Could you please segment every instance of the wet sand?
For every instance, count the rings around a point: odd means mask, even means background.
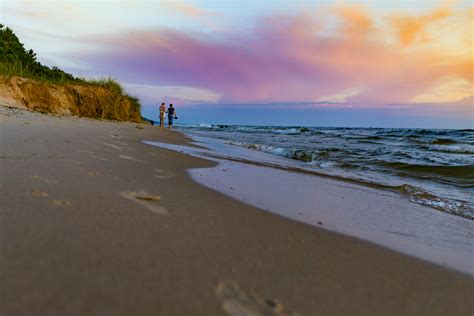
[[[320,228],[365,240],[381,246],[474,276],[474,221],[447,213],[412,201],[407,196],[395,191],[367,186],[339,179],[302,172],[297,169],[289,170],[284,168],[288,159],[223,143],[218,140],[200,138],[193,135],[193,146],[161,143],[144,141],[152,146],[176,151],[217,162],[218,166],[207,168],[195,168],[188,171],[194,181],[221,193],[261,209]]]
[[[183,143],[188,140],[179,133],[150,126],[45,115],[0,107],[0,315],[246,315],[244,311],[257,310],[256,315],[447,315],[471,315],[474,311],[474,279],[466,275],[385,249],[375,245],[283,218],[244,204],[193,182],[186,173],[186,168],[213,166],[213,162],[142,144],[144,139],[172,143]]]

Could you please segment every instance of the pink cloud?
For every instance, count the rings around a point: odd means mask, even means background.
[[[335,13],[339,23],[336,31],[328,35],[323,33],[322,16],[305,14],[272,16],[261,20],[252,34],[242,34],[237,31],[228,34],[227,39],[216,39],[208,34],[188,33],[165,29],[129,32],[125,34],[88,38],[103,47],[100,53],[88,53],[77,57],[97,69],[126,81],[143,84],[188,86],[212,91],[221,96],[220,102],[239,102],[246,103],[286,101],[316,101],[326,95],[337,95],[346,91],[359,91],[345,98],[347,103],[369,105],[404,103],[431,87],[444,76],[458,76],[472,83],[473,60],[460,57],[451,57],[433,50],[421,49],[412,46],[416,34],[423,31],[428,23],[442,19],[453,13],[449,11],[437,11],[424,15],[423,25],[409,32],[407,22],[399,19],[396,23],[400,41],[387,41],[385,29],[376,26],[370,12],[364,7],[337,7]]]

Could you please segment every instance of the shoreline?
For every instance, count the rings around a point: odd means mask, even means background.
[[[368,241],[396,251],[474,276],[474,268],[472,264],[474,253],[472,249],[474,222],[468,219],[443,212],[411,201],[398,192],[367,186],[351,181],[345,181],[329,176],[321,177],[290,168],[284,169],[280,164],[281,158],[229,145],[216,140],[198,137],[191,144],[198,144],[198,148],[183,145],[163,144],[144,141],[149,145],[172,150],[217,162],[217,167],[187,170],[193,180],[216,191],[268,212],[334,232]]]
[[[413,202],[449,214],[462,217],[470,220],[474,219],[471,211],[464,206],[453,209],[454,203],[461,203],[457,201],[450,202],[446,199],[435,196],[421,188],[405,183],[390,184],[372,181],[335,173],[329,173],[313,168],[309,168],[297,160],[287,158],[283,156],[271,154],[267,152],[248,148],[232,144],[227,141],[206,137],[196,136],[186,131],[182,131],[185,136],[193,138],[196,143],[200,142],[206,144],[211,143],[213,150],[216,154],[206,153],[205,155],[210,158],[223,159],[229,161],[234,161],[257,166],[268,167],[281,170],[324,178],[385,191],[396,193],[409,199]],[[221,149],[228,151],[224,156],[218,154]],[[228,155],[231,151],[235,156]],[[216,146],[217,142],[220,145]],[[229,150],[232,146],[234,148]]]
[[[474,202],[469,193],[469,175],[472,167],[467,160],[463,160],[469,151],[469,134],[459,131],[438,135],[439,131],[421,132],[411,129],[403,132],[399,129],[318,128],[313,127],[290,128],[266,126],[262,127],[242,126],[226,126],[200,127],[182,125],[179,130],[205,143],[212,142],[214,146],[227,152],[235,152],[238,157],[231,157],[227,155],[226,159],[319,176],[404,194],[414,202],[452,214],[474,220]],[[228,144],[244,150],[230,150]],[[443,135],[446,139],[438,140]],[[222,146],[216,146],[219,141]],[[436,160],[439,164],[433,165]]]
[[[214,162],[143,144],[142,139],[179,144],[190,141],[179,133],[137,123],[117,123],[72,117],[58,117],[30,112],[0,108],[1,142],[0,253],[0,314],[5,315],[29,315],[33,311],[41,315],[127,314],[148,315],[225,315],[223,307],[230,302],[244,304],[238,294],[246,293],[255,307],[269,312],[271,307],[262,303],[267,299],[280,302],[287,309],[303,315],[449,315],[467,315],[474,310],[472,300],[473,278],[363,241],[320,229],[265,212],[207,188],[193,181],[187,174],[187,169],[215,167]],[[159,196],[161,201],[137,199]]]

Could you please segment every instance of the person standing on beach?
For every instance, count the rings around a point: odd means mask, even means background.
[[[166,111],[166,107],[164,102],[163,101],[159,109],[159,115],[160,123],[160,127],[164,127],[165,115]]]
[[[167,112],[168,112],[168,128],[170,128],[171,129],[173,125],[173,120],[176,119],[177,119],[177,117],[175,109],[173,106],[173,104],[170,104],[170,105]]]

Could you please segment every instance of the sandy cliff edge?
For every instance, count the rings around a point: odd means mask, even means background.
[[[77,83],[59,84],[55,84],[17,77],[4,77],[0,76],[0,104],[2,105],[31,110],[44,113],[49,113],[59,115],[74,115],[86,117],[125,121],[141,122],[140,110],[136,103],[129,97],[109,87]]]

